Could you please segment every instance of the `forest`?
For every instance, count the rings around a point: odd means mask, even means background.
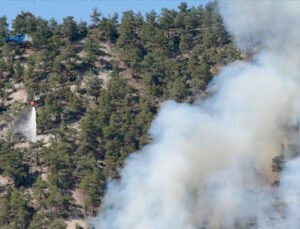
[[[138,151],[151,140],[148,134],[148,130],[163,101],[170,100],[192,104],[199,99],[210,96],[206,90],[211,79],[227,64],[246,57],[235,48],[231,37],[225,29],[215,2],[210,2],[204,6],[190,7],[185,3],[181,3],[176,10],[163,9],[159,12],[151,11],[143,15],[139,12],[127,11],[120,15],[103,16],[99,9],[94,9],[91,13],[89,22],[77,21],[71,16],[64,18],[61,24],[54,19],[47,20],[27,12],[18,14],[10,26],[4,15],[0,19],[0,229],[60,229],[67,228],[67,221],[75,219],[86,221],[101,212],[101,202],[106,189],[106,182],[110,179],[120,179],[120,170],[124,165],[129,154]],[[34,100],[37,104],[37,114],[38,142],[31,143],[12,133],[11,126],[15,116],[18,112],[29,107],[29,103]],[[17,34],[29,34],[33,41],[24,44],[5,43],[2,38]],[[85,227],[77,223],[76,229]]]

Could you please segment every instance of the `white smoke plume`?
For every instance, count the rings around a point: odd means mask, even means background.
[[[238,62],[227,67],[215,78],[210,87],[214,95],[210,98],[194,105],[180,104],[171,101],[164,103],[150,130],[153,142],[139,152],[132,154],[127,160],[126,167],[121,171],[122,180],[110,182],[98,217],[91,223],[98,229],[212,229],[216,228],[231,229],[237,228],[282,229],[300,228],[300,161],[297,157],[300,152],[298,126],[300,122],[300,1],[240,1],[220,1],[219,6],[226,26],[233,36],[238,46],[243,50],[257,53],[251,62]],[[288,161],[280,175],[272,172],[272,159],[282,153]],[[279,185],[273,185],[278,179]]]
[[[18,133],[24,136],[28,141],[35,142],[37,141],[36,126],[36,111],[35,107],[30,108],[32,109],[27,109],[19,113],[13,125],[13,131],[14,133]]]

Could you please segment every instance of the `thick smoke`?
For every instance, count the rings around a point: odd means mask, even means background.
[[[226,67],[212,83],[210,89],[214,95],[210,98],[195,105],[180,104],[170,101],[163,104],[159,114],[152,124],[150,131],[153,142],[141,151],[131,155],[121,173],[122,180],[110,182],[100,214],[93,222],[97,229],[177,229],[222,228],[226,229],[239,228],[287,228],[291,229],[300,227],[300,159],[296,158],[300,152],[298,126],[300,122],[300,31],[300,2],[292,1],[220,1],[219,5],[225,24],[234,37],[237,44],[242,50],[257,53],[251,63],[239,62]],[[272,159],[282,153],[288,161],[280,175],[272,171]]]

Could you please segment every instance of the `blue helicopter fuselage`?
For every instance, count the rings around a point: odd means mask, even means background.
[[[13,42],[11,43],[22,44],[28,42],[31,40],[29,36],[26,34],[22,34],[20,35],[10,36],[3,38],[3,42],[6,43]]]

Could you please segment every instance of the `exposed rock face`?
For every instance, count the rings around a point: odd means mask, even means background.
[[[89,227],[87,223],[83,220],[79,219],[72,219],[67,221],[66,220],[67,228],[68,229],[75,229],[76,227],[76,225],[78,225],[82,227],[84,229],[88,229]]]

